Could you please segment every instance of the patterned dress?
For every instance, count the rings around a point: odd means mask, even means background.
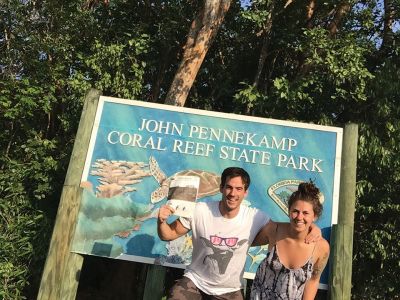
[[[259,266],[251,289],[251,300],[273,300],[277,299],[288,300],[301,300],[303,295],[306,282],[311,278],[313,267],[312,255],[302,267],[295,269],[286,268],[280,261],[275,245],[271,250],[268,255]]]

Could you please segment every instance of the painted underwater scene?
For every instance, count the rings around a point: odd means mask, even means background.
[[[155,158],[150,156],[149,161],[152,166],[143,162],[109,161],[102,159],[96,161],[93,165],[90,174],[97,177],[99,184],[94,191],[93,185],[88,181],[80,183],[83,189],[80,209],[73,244],[73,252],[130,260],[129,256],[138,257],[142,256],[154,258],[155,264],[183,267],[191,262],[192,245],[191,232],[170,242],[157,241],[154,232],[159,205],[157,203],[166,201],[166,193],[161,191],[165,186],[165,181],[182,174],[191,174],[191,176],[199,176],[201,188],[198,195],[198,200],[210,196],[218,195],[215,201],[219,201],[219,195],[220,176],[214,173],[201,170],[188,170],[177,172],[172,176],[168,177],[161,171]],[[148,177],[153,177],[160,185],[151,194],[151,201],[147,204],[134,202],[134,194],[140,187],[140,183]],[[255,272],[258,265],[267,254],[267,246],[250,248],[248,256],[249,270]],[[156,242],[164,245],[164,249],[159,249],[159,254],[146,253],[148,249],[154,249]],[[243,205],[251,205],[250,201],[244,200]]]
[[[169,242],[161,241],[157,233],[157,219],[159,208],[166,203],[171,182],[176,177],[195,176],[199,178],[196,202],[220,201],[220,174],[227,167],[235,166],[244,168],[251,176],[251,185],[244,205],[261,209],[275,221],[288,221],[287,198],[300,182],[313,179],[324,195],[324,213],[317,224],[322,230],[324,237],[329,240],[330,228],[336,219],[339,170],[342,131],[338,128],[191,109],[101,96],[99,102],[81,181],[82,195],[72,248],[73,252],[153,264],[184,268],[191,260],[192,244],[191,233]],[[244,278],[253,278],[259,264],[267,255],[267,245],[249,249],[245,267]],[[169,223],[178,217],[170,216]]]
[[[85,181],[80,184],[83,189],[80,209],[73,244],[73,252],[116,258],[125,258],[129,255],[139,256],[143,255],[148,256],[153,254],[146,252],[150,245],[155,246],[154,228],[156,228],[156,220],[158,213],[158,208],[161,204],[165,204],[168,191],[168,185],[172,178],[188,174],[199,177],[200,185],[197,199],[218,194],[219,190],[220,178],[217,174],[201,170],[186,170],[178,172],[168,177],[160,170],[155,157],[150,157],[148,165],[144,162],[110,161],[100,158],[91,166],[90,175],[97,177],[98,184],[95,191],[91,182]],[[189,233],[173,241],[168,242],[156,241],[165,244],[161,255],[154,255],[155,263],[185,265],[190,264],[192,248],[191,234]],[[134,200],[135,193],[140,188],[140,184],[147,176],[155,179],[159,186],[151,192],[150,202],[146,204]]]

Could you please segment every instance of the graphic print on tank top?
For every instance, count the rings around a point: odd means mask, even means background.
[[[227,268],[232,257],[234,252],[243,246],[248,240],[244,239],[239,241],[237,237],[221,237],[217,235],[211,235],[209,239],[202,237],[200,237],[206,247],[211,249],[212,253],[205,256],[203,260],[203,264],[213,269],[212,271],[216,274],[216,272],[222,275],[225,274]]]
[[[268,300],[282,299],[283,300],[301,300],[304,292],[304,288],[306,283],[311,277],[314,263],[312,258],[315,248],[315,244],[311,255],[303,266],[295,269],[286,268],[280,261],[276,245],[274,245],[265,259],[261,263],[258,268],[251,290],[251,299]]]

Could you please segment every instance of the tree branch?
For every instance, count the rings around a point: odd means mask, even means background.
[[[334,11],[334,15],[332,20],[328,25],[329,36],[335,36],[341,23],[348,12],[350,11],[351,7],[349,3],[345,1],[343,1],[336,7]]]
[[[167,104],[179,106],[184,106],[187,97],[206,54],[210,47],[214,38],[217,33],[230,6],[231,0],[205,0],[203,8],[198,14],[192,23],[184,50],[183,56],[170,88],[166,97],[165,103]]]
[[[393,41],[393,28],[395,13],[395,6],[393,0],[384,0],[384,26],[383,30],[382,43],[380,49],[380,51],[385,52],[387,47],[391,46],[390,45]]]
[[[264,68],[265,62],[268,54],[268,50],[270,41],[270,34],[273,22],[272,17],[272,16],[274,12],[274,7],[275,1],[270,1],[270,6],[266,9],[270,12],[266,20],[264,34],[263,44],[261,49],[260,56],[258,61],[258,65],[255,77],[253,83],[253,87],[258,87],[262,72]]]

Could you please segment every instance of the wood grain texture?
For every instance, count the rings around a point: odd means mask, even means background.
[[[83,109],[69,165],[64,184],[48,253],[42,277],[37,300],[38,299],[42,300],[47,299],[51,300],[58,299],[66,300],[75,298],[79,280],[79,276],[83,261],[83,257],[78,254],[70,252],[81,199],[81,189],[79,186],[83,170],[98,103],[101,93],[97,90],[91,89],[86,95]]]
[[[347,124],[344,129],[342,153],[341,173],[339,199],[338,220],[338,224],[333,226],[331,236],[331,240],[330,273],[328,298],[334,300],[351,300],[351,294],[353,247],[354,218],[355,206],[356,178],[357,153],[358,137],[358,124]]]

